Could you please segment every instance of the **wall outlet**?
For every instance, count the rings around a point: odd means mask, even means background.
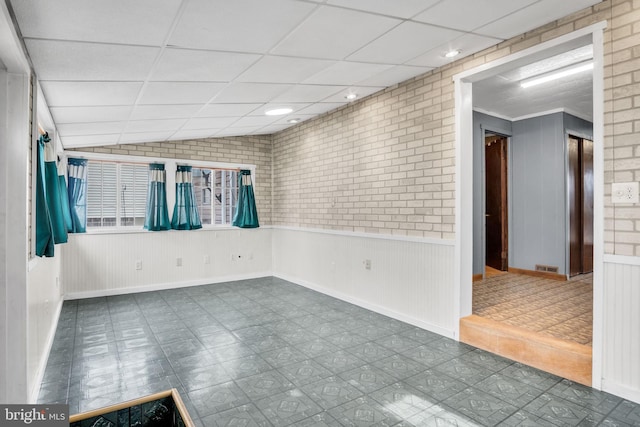
[[[141,260],[137,260],[135,263],[135,269],[138,270],[142,270],[142,262]]]
[[[176,265],[177,267],[181,267],[182,265],[182,259],[183,258],[180,257],[176,258]]]
[[[612,193],[611,195],[613,204],[622,203],[632,204],[633,203],[640,203],[640,183],[636,182],[628,182],[626,183],[612,183]]]
[[[365,261],[364,259],[364,265],[366,270],[371,270],[371,261],[370,259],[366,259]]]
[[[204,255],[203,262],[204,260],[204,264],[210,264],[211,262],[211,260],[210,255]]]

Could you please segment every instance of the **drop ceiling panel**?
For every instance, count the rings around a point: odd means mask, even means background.
[[[132,106],[94,106],[90,107],[51,107],[50,111],[56,124],[90,122],[117,121],[124,121],[128,119],[131,113]]]
[[[554,20],[600,2],[602,0],[574,0],[570,1],[540,0],[540,1],[497,20],[488,25],[477,28],[474,32],[478,34],[507,39],[536,28]]]
[[[134,133],[122,134],[119,141],[121,143],[127,143],[150,142],[163,141],[168,139],[174,132],[169,131],[167,132],[154,132]]]
[[[244,135],[253,134],[261,129],[261,126],[255,127],[246,126],[242,127],[230,127],[219,131],[214,135],[217,137]]]
[[[181,0],[93,0],[89,1],[67,0],[24,0],[11,2],[23,36],[30,38],[44,38],[62,40],[80,40],[109,43],[160,46],[170,30],[174,17],[180,8]]]
[[[50,107],[63,106],[102,106],[117,105],[124,106],[133,104],[142,86],[141,82],[76,82],[54,81],[42,81],[41,83],[47,102]]]
[[[106,145],[110,145],[117,144],[121,135],[119,134],[94,135],[74,136],[65,136],[63,139],[65,148],[76,148],[92,146]]]
[[[187,5],[169,41],[169,45],[173,46],[242,52],[265,53],[297,25],[317,6],[313,4],[290,0],[241,0],[225,1],[191,0]]]
[[[161,57],[150,78],[151,81],[183,81],[222,82],[231,81],[259,59],[261,55],[184,49],[168,49],[164,50]]]
[[[344,61],[340,61],[317,73],[304,81],[304,83],[311,84],[342,85],[350,85],[369,77],[380,74],[394,66],[387,64],[376,64]]]
[[[182,130],[175,133],[168,138],[170,140],[198,139],[207,138],[215,134],[219,129],[207,129],[205,130]]]
[[[141,105],[135,106],[131,115],[131,120],[163,119],[189,118],[198,112],[202,106],[201,104],[181,104],[177,105]]]
[[[121,121],[119,122],[106,122],[86,123],[64,124],[59,124],[57,127],[59,133],[61,137],[70,136],[92,135],[107,134],[114,134],[122,132],[127,122]]]
[[[151,82],[146,85],[139,101],[140,104],[183,104],[206,103],[222,89],[227,84],[223,83],[187,82]]]
[[[343,99],[342,102],[321,102],[313,104],[306,108],[300,110],[299,113],[301,114],[318,115],[341,107],[349,103]]]
[[[406,19],[410,18],[441,0],[395,0],[391,1],[387,0],[328,0],[327,4],[345,7],[359,10],[372,12]]]
[[[242,116],[250,113],[255,110],[263,104],[259,103],[242,103],[234,104],[212,103],[203,107],[196,115],[198,117],[233,117]]]
[[[522,8],[534,3],[539,0],[444,0],[414,17],[414,20],[440,26],[456,29],[463,31],[471,31],[487,24]],[[452,11],[464,11],[464,13],[452,13]]]
[[[330,59],[342,59],[402,22],[397,19],[334,7],[321,6],[303,23],[286,37],[271,53],[281,55]]]
[[[291,85],[279,84],[247,83],[232,83],[222,91],[214,100],[215,103],[254,103],[258,102],[262,103],[270,101],[279,94],[291,87]]]
[[[461,36],[463,33],[458,31],[415,22],[405,22],[369,44],[355,53],[349,56],[348,60],[392,64],[401,64],[413,58],[442,44],[448,40]]]
[[[211,117],[209,118],[194,118],[188,121],[182,128],[184,130],[209,129],[207,128],[216,129],[220,129],[228,126],[232,124],[237,121],[240,117]]]
[[[128,133],[149,132],[173,131],[177,130],[186,123],[187,119],[166,119],[164,120],[135,120],[129,121],[124,131]]]
[[[287,83],[296,84],[325,69],[334,63],[333,61],[275,56],[265,56],[235,80],[239,82]]]
[[[92,80],[115,81],[144,81],[161,49],[156,48],[107,44],[69,42],[65,41],[36,40],[28,39],[25,42],[32,59],[34,67],[38,70],[38,76],[40,80]]]
[[[385,88],[383,87],[373,87],[355,86],[351,86],[353,87],[346,88],[341,91],[323,99],[323,102],[339,102],[347,99],[344,97],[351,93],[356,94],[358,98],[362,98],[379,91]]]
[[[407,62],[410,65],[423,66],[435,68],[445,65],[454,61],[495,45],[503,41],[500,39],[472,34],[466,34],[431,50]],[[453,58],[444,57],[446,53],[453,50],[460,50],[461,54]]]
[[[258,126],[262,127],[273,123],[278,120],[279,117],[275,116],[269,116],[264,115],[260,116],[248,116],[240,118],[234,123],[233,122],[233,127],[240,127],[249,126],[251,127]]]
[[[288,102],[290,103],[267,103],[254,110],[250,115],[253,116],[261,116],[265,115],[266,111],[274,109],[283,108],[291,108],[293,112],[289,114],[294,114],[299,111],[306,108],[313,104],[305,103],[294,103]]]
[[[320,85],[304,85],[296,85],[273,99],[273,102],[280,103],[311,103],[320,101],[334,94],[339,91],[345,88],[340,86]]]

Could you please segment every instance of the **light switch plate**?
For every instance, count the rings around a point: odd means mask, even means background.
[[[636,182],[628,182],[626,183],[612,183],[612,194],[612,204],[623,203],[631,204],[640,202],[640,183]]]

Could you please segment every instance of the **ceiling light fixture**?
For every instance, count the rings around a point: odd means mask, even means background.
[[[289,120],[288,119],[288,123],[292,124],[296,124],[300,122],[302,120],[298,118],[293,118]]]
[[[543,75],[521,81],[520,84],[522,88],[526,88],[548,82],[576,74],[593,69],[593,61],[588,61],[560,69]]]
[[[288,114],[292,112],[294,110],[291,108],[277,108],[275,109],[268,110],[264,113],[269,116],[275,116]]]
[[[457,56],[462,52],[459,50],[452,50],[448,52],[445,55],[446,58],[452,58]]]
[[[351,101],[352,100],[356,99],[357,98],[357,94],[353,93],[350,93],[345,96],[346,99]]]

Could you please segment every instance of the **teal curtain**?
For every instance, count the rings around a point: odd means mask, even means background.
[[[166,173],[164,164],[153,163],[149,165],[149,186],[147,199],[146,214],[144,228],[151,231],[158,231],[170,229],[171,225],[169,221],[166,197]]]
[[[200,229],[202,226],[195,197],[192,181],[192,166],[178,165],[176,172],[176,196],[171,225],[171,229],[182,230]]]
[[[60,243],[66,243],[68,238],[65,216],[57,167],[57,157],[47,133],[40,137],[38,144],[36,175],[36,256],[54,257],[54,245]]]
[[[67,173],[69,181],[67,195],[71,220],[71,227],[70,232],[75,233],[86,233],[87,213],[86,199],[87,193],[87,160],[78,158],[69,158],[67,163]]]
[[[60,202],[61,204],[63,217],[66,231],[68,232],[72,232],[72,222],[68,198],[67,193],[68,190],[66,180],[64,175],[58,175],[59,190]]]
[[[243,228],[255,228],[259,227],[258,217],[257,212],[251,177],[251,172],[248,170],[241,170],[238,175],[238,202],[232,225]]]

